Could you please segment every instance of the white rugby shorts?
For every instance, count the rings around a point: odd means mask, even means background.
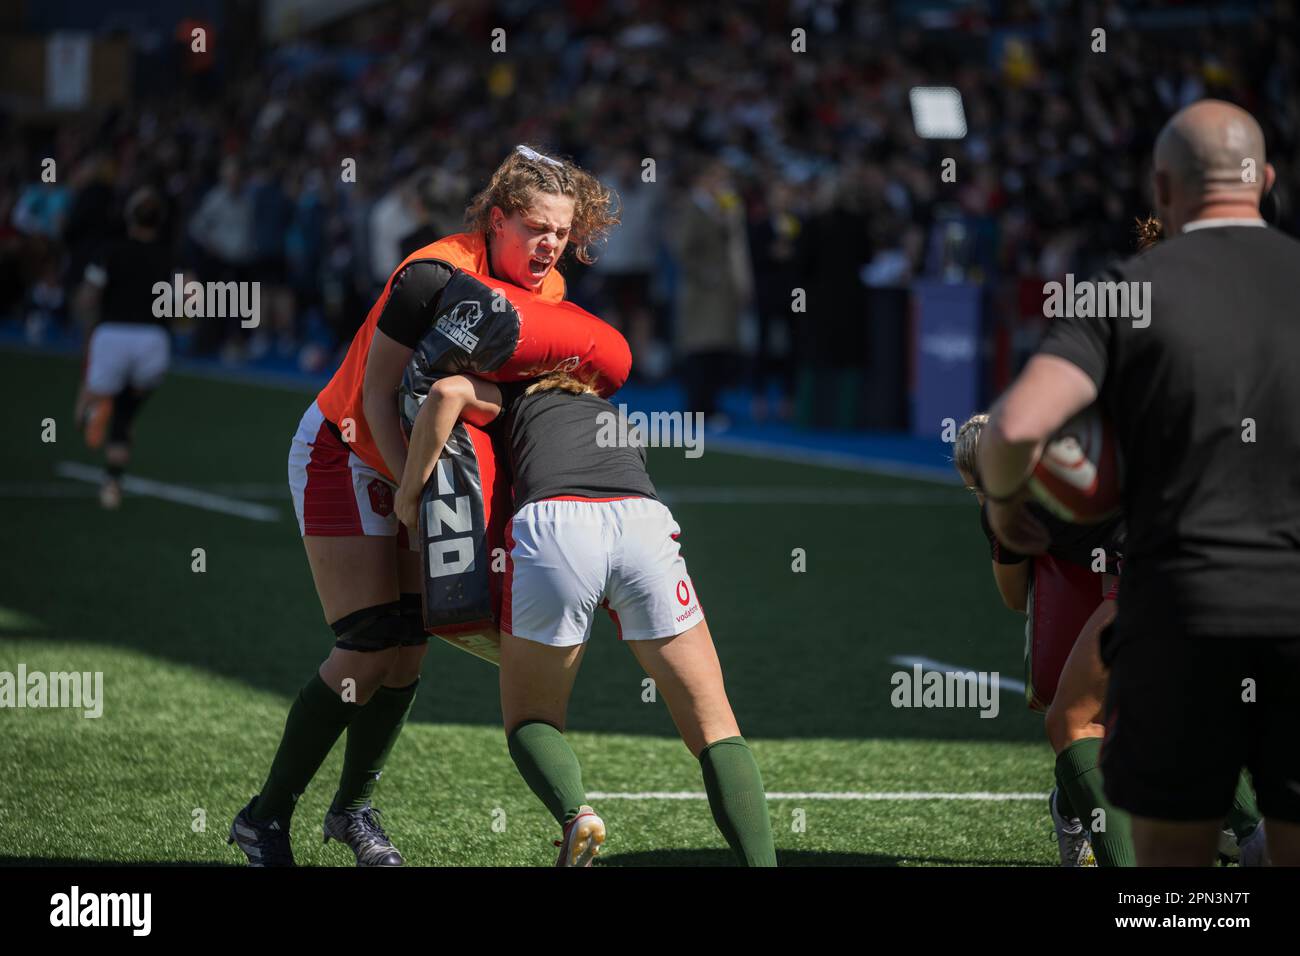
[[[292,440],[288,462],[288,479],[301,534],[316,536],[397,536],[397,546],[419,550],[395,514],[395,485],[366,463],[334,434],[317,404],[313,402],[304,415]]]
[[[705,619],[679,547],[680,528],[666,505],[649,498],[582,499],[564,496],[526,504],[509,521],[506,532],[507,565],[502,597],[501,631],[551,646],[573,646],[587,641],[597,607],[606,607],[623,640],[643,640],[676,636]]]
[[[86,389],[96,395],[115,396],[129,386],[141,391],[150,390],[160,385],[170,364],[171,350],[170,339],[166,330],[159,325],[105,322],[96,326],[90,336],[85,379]]]

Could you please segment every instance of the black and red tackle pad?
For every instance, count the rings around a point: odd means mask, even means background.
[[[417,347],[407,367],[399,393],[399,413],[407,436],[433,382],[449,374],[471,374],[497,382],[528,380],[559,369],[590,377],[606,398],[624,384],[631,367],[630,349],[620,333],[592,314],[572,304],[542,302],[524,289],[474,273],[456,269],[437,301],[433,327]],[[433,635],[493,663],[499,663],[499,622],[505,530],[512,506],[507,455],[487,431],[463,422],[457,424],[420,499],[420,544],[425,628]]]

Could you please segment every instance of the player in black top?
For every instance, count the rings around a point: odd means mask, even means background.
[[[143,187],[132,194],[126,206],[127,236],[103,246],[88,263],[77,301],[82,312],[95,317],[95,327],[87,338],[84,381],[76,402],[76,418],[83,430],[88,446],[95,450],[104,445],[107,477],[100,491],[101,504],[110,510],[120,506],[122,477],[130,457],[134,420],[145,400],[160,384],[170,363],[170,342],[167,319],[156,306],[155,283],[172,284],[172,254],[161,233],[165,210],[161,195],[151,187]]]
[[[1300,244],[1267,226],[1258,213],[1260,197],[1274,182],[1259,126],[1247,112],[1224,102],[1201,101],[1178,113],[1161,132],[1154,157],[1157,212],[1170,239],[1102,274],[1147,299],[1144,314],[1057,318],[1038,354],[995,408],[981,444],[980,473],[991,501],[990,520],[1000,539],[1018,550],[1034,552],[1045,546],[1044,531],[1025,511],[1024,481],[1045,440],[1071,416],[1097,399],[1116,425],[1126,469],[1124,505],[1128,531],[1115,637],[1101,648],[1111,668],[1103,760],[1108,796],[1132,813],[1140,865],[1208,865],[1240,768],[1247,765],[1255,782],[1274,864],[1300,865],[1300,752],[1294,745],[1300,721],[1300,381],[1300,324],[1295,319],[1296,276],[1300,274]]]
[[[396,504],[397,516],[414,530],[421,493],[458,419],[481,425],[500,417],[513,477],[513,514],[506,535],[508,551],[501,612],[500,675],[502,709],[509,750],[522,776],[562,826],[558,866],[588,866],[606,836],[604,823],[587,804],[578,762],[563,735],[567,705],[596,608],[607,608],[624,640],[663,696],[684,743],[699,760],[715,821],[742,862],[750,866],[775,865],[775,851],[760,773],[732,713],[712,638],[677,544],[680,530],[646,474],[644,447],[606,440],[615,407],[569,373],[554,373],[532,383],[500,386],[468,376],[452,375],[434,382],[415,422]]]

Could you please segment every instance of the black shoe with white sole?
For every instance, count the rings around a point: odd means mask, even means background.
[[[332,838],[349,846],[356,855],[356,866],[404,866],[404,858],[391,842],[379,822],[380,811],[368,805],[357,810],[341,810],[331,807],[325,816],[323,828],[325,844]]]
[[[264,821],[255,820],[251,814],[252,805],[259,798],[255,797],[241,810],[232,823],[228,844],[236,844],[246,855],[251,866],[295,866],[287,826],[275,819]]]

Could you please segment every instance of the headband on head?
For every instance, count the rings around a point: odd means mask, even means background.
[[[529,160],[542,162],[557,167],[563,168],[563,163],[550,157],[546,156],[523,144],[519,144],[515,148],[516,153]]]

